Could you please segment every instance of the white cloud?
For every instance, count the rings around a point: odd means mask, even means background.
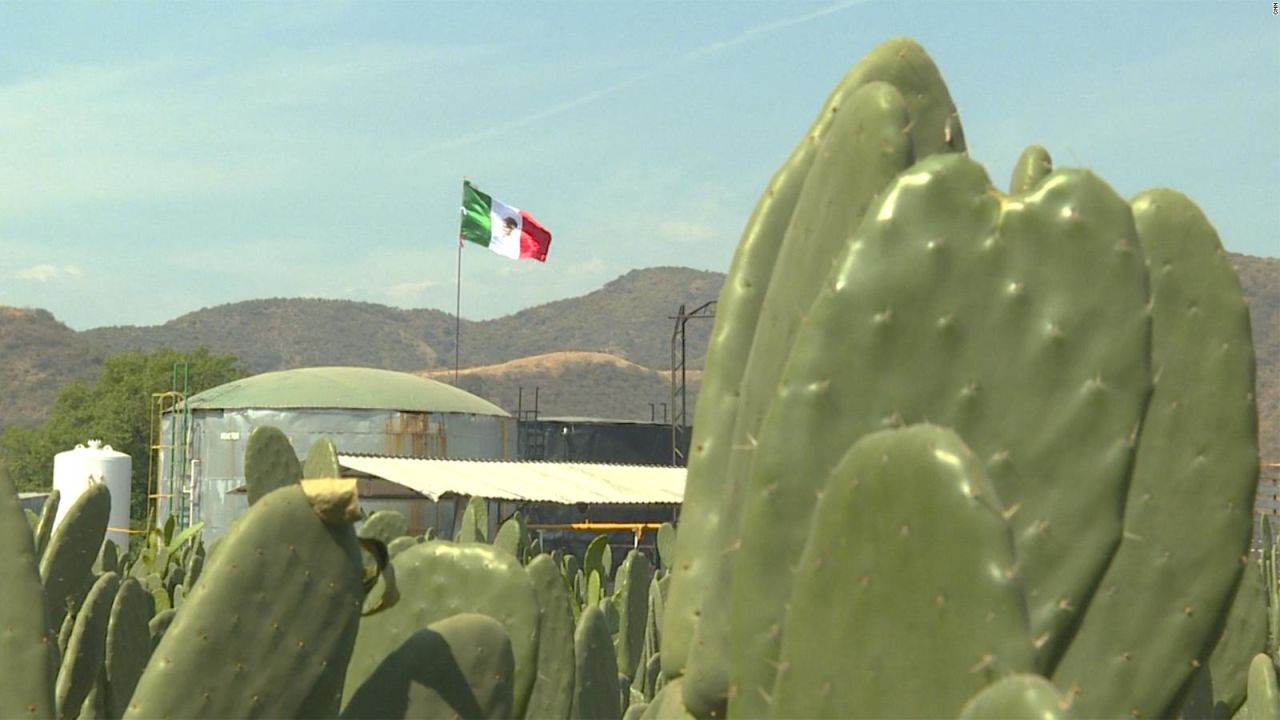
[[[59,266],[51,264],[38,264],[18,271],[13,275],[19,279],[40,282],[45,282],[67,278],[81,277],[85,274],[82,269],[75,265],[67,265]]]
[[[427,291],[440,284],[434,281],[421,281],[419,282],[405,282],[392,285],[383,289],[383,293],[390,302],[397,305],[420,305],[426,298]]]

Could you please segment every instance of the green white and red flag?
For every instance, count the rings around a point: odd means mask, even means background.
[[[514,259],[532,259],[545,262],[552,235],[528,213],[520,209],[508,205],[480,191],[464,180],[460,239],[488,247],[493,252]]]

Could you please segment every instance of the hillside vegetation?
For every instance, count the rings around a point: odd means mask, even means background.
[[[454,353],[454,317],[435,309],[404,310],[370,303],[315,299],[260,299],[201,309],[157,326],[104,327],[76,333],[44,311],[0,307],[0,432],[9,424],[33,426],[43,421],[62,384],[95,376],[108,354],[129,350],[153,350],[164,346],[188,351],[203,345],[213,352],[236,354],[253,373],[318,365],[353,365],[428,372],[441,379],[451,379]],[[668,402],[672,319],[681,303],[691,308],[719,296],[724,274],[674,267],[634,270],[585,295],[544,304],[493,320],[462,322],[462,366],[476,369],[460,378],[464,387],[514,411],[518,388],[540,387],[541,414],[595,415],[648,420],[651,403]],[[1250,306],[1257,357],[1257,393],[1264,458],[1280,460],[1280,259],[1231,255]],[[702,319],[688,323],[688,367],[701,368],[712,323]],[[502,364],[534,356],[549,356],[535,362]],[[618,362],[602,359],[592,353],[613,355]]]

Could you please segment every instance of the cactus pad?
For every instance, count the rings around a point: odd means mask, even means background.
[[[244,463],[248,502],[250,506],[274,490],[298,483],[303,477],[302,467],[287,436],[277,428],[269,426],[260,426],[253,429],[246,447]]]
[[[40,573],[44,586],[50,627],[60,627],[67,612],[68,603],[75,605],[93,582],[91,571],[98,558],[108,524],[111,503],[108,486],[95,482],[73,503],[54,531],[40,562]]]
[[[575,669],[573,703],[571,717],[577,720],[609,720],[620,717],[622,710],[620,703],[619,680],[611,638],[604,612],[598,605],[592,605],[584,609],[575,632]]]
[[[928,157],[900,176],[858,227],[802,327],[759,440],[743,521],[742,546],[734,578],[735,659],[753,658],[736,679],[739,698],[767,693],[779,634],[776,625],[789,593],[791,560],[803,546],[819,485],[854,441],[875,430],[926,421],[953,428],[980,459],[1010,514],[1041,664],[1061,650],[1119,541],[1127,481],[1140,420],[1150,392],[1149,315],[1146,274],[1128,204],[1090,172],[1058,170],[1028,195],[1005,198],[993,189],[983,169],[965,156]]]
[[[530,695],[537,669],[538,627],[539,608],[532,583],[524,569],[515,558],[486,544],[459,544],[437,541],[418,544],[396,555],[391,563],[402,598],[393,607],[362,619],[356,644],[346,676],[346,697],[349,702],[353,692],[408,635],[452,615],[471,612],[487,615],[502,623],[510,636],[515,660],[514,708],[517,716],[522,715]]]
[[[222,542],[156,648],[131,701],[127,717],[143,718],[292,717],[314,702],[313,690],[331,665],[345,666],[353,644],[362,594],[361,554],[352,526],[335,527],[320,520],[300,486],[295,483],[260,497]],[[328,690],[336,713],[339,689],[336,682]]]
[[[1012,537],[999,500],[979,461],[950,429],[920,425],[870,434],[855,444],[832,472],[818,499],[808,541],[799,561],[770,709],[772,717],[953,717],[967,699],[1001,675],[1032,670],[1033,654],[1025,601],[1017,573]]]
[[[38,570],[34,539],[18,501],[17,491],[4,473],[0,470],[0,679],[0,718],[53,718],[56,710],[54,693],[55,679],[53,670],[57,661],[55,644],[50,632]]]
[[[1124,513],[1124,538],[1053,680],[1065,692],[1079,689],[1078,712],[1083,716],[1135,714],[1143,717],[1166,716],[1193,669],[1206,663],[1228,610],[1248,550],[1259,465],[1254,390],[1254,357],[1247,309],[1234,272],[1209,221],[1185,196],[1164,189],[1141,194],[1132,201],[1137,231],[1150,265],[1153,312],[1153,364],[1159,377],[1142,425]]]
[[[568,592],[555,560],[549,555],[543,554],[534,558],[525,568],[532,583],[539,607],[539,638],[536,664],[538,671],[525,713],[526,718],[569,718],[572,705],[574,682],[574,619]]]
[[[513,705],[514,660],[510,638],[502,624],[490,617],[478,614],[460,614],[439,621],[413,633],[382,661],[354,693],[342,713],[343,720],[389,720],[403,718],[511,718]]]

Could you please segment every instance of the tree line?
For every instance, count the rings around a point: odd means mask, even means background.
[[[249,371],[235,355],[214,353],[203,347],[187,352],[164,348],[152,352],[130,351],[108,357],[99,376],[91,382],[75,381],[64,384],[45,422],[33,428],[10,426],[0,437],[0,472],[5,472],[21,492],[46,491],[52,487],[54,455],[96,438],[132,457],[131,500],[131,518],[145,517],[151,431],[153,394],[174,390],[175,368],[185,364],[187,388],[191,394],[247,376]],[[183,381],[179,370],[177,389],[181,390]]]

